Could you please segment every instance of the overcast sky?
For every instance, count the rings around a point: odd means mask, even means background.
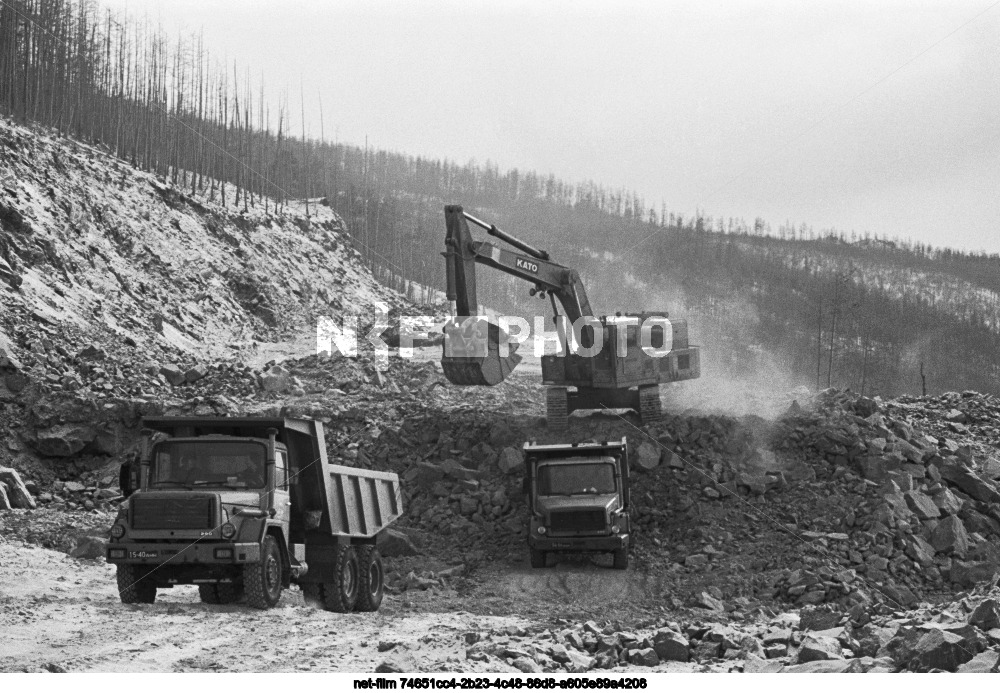
[[[872,2],[466,2],[377,0],[104,0],[104,4],[158,21],[170,32],[203,30],[207,48],[261,74],[269,89],[288,87],[290,104],[297,110],[300,77],[305,80],[308,128],[319,135],[318,94],[322,94],[326,136],[426,157],[497,162],[503,168],[533,169],[575,182],[586,180],[637,190],[651,203],[689,214],[699,207],[714,216],[763,217],[776,227],[783,222],[908,237],[938,245],[1000,252],[1000,1]]]

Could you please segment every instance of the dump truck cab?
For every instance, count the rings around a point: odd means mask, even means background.
[[[525,463],[525,489],[531,514],[528,541],[532,567],[545,567],[549,553],[572,552],[611,552],[614,568],[627,568],[629,540],[629,478],[626,440],[614,442],[544,445],[526,443],[523,448]]]
[[[376,544],[378,533],[398,517],[402,509],[398,478],[395,474],[328,465],[321,422],[294,419],[166,417],[143,420],[146,434],[139,460],[125,466],[120,477],[128,497],[112,528],[106,559],[118,566],[119,590],[124,603],[152,603],[157,589],[197,583],[202,600],[211,603],[233,602],[245,596],[249,605],[260,609],[275,606],[283,589],[296,582],[310,598],[335,611],[377,610],[382,594],[382,567]]]

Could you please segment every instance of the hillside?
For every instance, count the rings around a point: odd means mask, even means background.
[[[96,147],[76,143],[0,120],[0,287],[4,309],[0,317],[0,349],[25,372],[57,389],[82,388],[89,377],[75,368],[81,350],[99,348],[122,376],[136,376],[136,393],[142,390],[140,372],[145,363],[174,363],[186,367],[222,360],[240,361],[260,366],[273,355],[313,352],[317,316],[340,317],[349,313],[371,320],[378,309],[398,308],[406,300],[375,281],[351,246],[342,221],[330,208],[313,204],[307,217],[301,204],[278,214],[257,209],[249,212],[181,192],[154,175],[138,171]]]

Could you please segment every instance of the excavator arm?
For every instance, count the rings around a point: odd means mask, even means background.
[[[462,206],[446,206],[445,211],[447,232],[445,253],[447,268],[447,299],[456,302],[456,313],[460,316],[475,315],[478,308],[476,292],[476,262],[488,266],[534,284],[536,291],[548,292],[560,302],[568,319],[573,323],[580,317],[593,315],[582,281],[576,271],[551,261],[547,252],[537,249],[502,231],[498,228],[464,212]],[[469,230],[468,220],[483,228],[491,235],[521,250],[523,254],[513,252],[489,242],[474,240]]]
[[[496,385],[504,379],[522,359],[516,353],[517,344],[511,344],[508,356],[500,356],[499,345],[505,336],[497,325],[489,323],[477,327],[486,332],[486,347],[476,356],[456,356],[453,349],[455,342],[461,338],[460,327],[467,316],[476,316],[478,312],[476,281],[476,263],[485,265],[532,283],[532,294],[548,295],[560,303],[566,316],[571,323],[583,316],[593,315],[584,287],[576,271],[551,261],[547,252],[538,249],[465,212],[460,205],[445,206],[446,228],[446,243],[447,298],[456,304],[456,317],[446,330],[446,342],[442,365],[446,377],[453,383],[463,385]],[[515,252],[486,241],[478,241],[473,238],[468,225],[469,221],[487,230],[490,235],[507,243],[522,252]]]

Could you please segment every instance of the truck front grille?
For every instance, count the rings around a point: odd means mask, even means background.
[[[132,528],[139,530],[175,530],[206,529],[214,527],[212,513],[213,504],[211,497],[186,498],[143,498],[137,494],[132,499]]]
[[[559,511],[550,513],[550,531],[555,532],[594,532],[606,530],[606,516],[604,510],[572,510],[570,511]]]

